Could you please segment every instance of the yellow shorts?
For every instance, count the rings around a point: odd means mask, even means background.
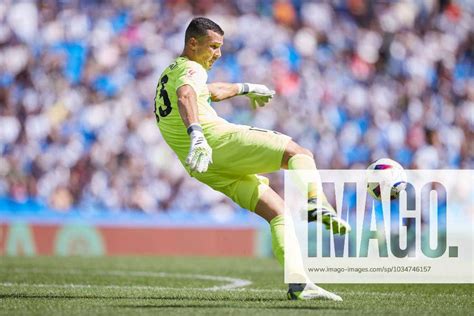
[[[268,187],[269,183],[268,179],[257,174],[273,172],[280,169],[284,152],[291,139],[290,137],[273,131],[242,125],[226,124],[226,130],[217,134],[206,136],[213,151],[213,162],[206,173],[192,173],[191,176],[208,185],[212,188],[223,193],[243,208],[254,211],[257,203],[263,193]]]

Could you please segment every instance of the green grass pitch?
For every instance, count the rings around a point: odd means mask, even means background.
[[[35,314],[39,315],[64,314],[72,315],[81,314],[147,314],[154,315],[165,312],[174,315],[212,314],[216,315],[229,314],[273,315],[278,314],[367,314],[373,315],[412,312],[427,314],[469,315],[474,310],[473,297],[474,285],[416,285],[394,284],[390,285],[362,284],[328,284],[323,287],[342,296],[344,302],[312,301],[286,301],[286,287],[282,281],[282,270],[273,259],[237,258],[157,257],[106,257],[76,258],[46,257],[24,258],[0,257],[0,314],[9,315]]]

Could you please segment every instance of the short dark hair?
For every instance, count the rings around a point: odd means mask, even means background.
[[[203,17],[197,17],[192,20],[188,26],[185,33],[185,42],[186,44],[191,37],[199,38],[199,37],[207,35],[207,30],[214,31],[220,35],[224,35],[224,32],[218,24],[207,18]]]

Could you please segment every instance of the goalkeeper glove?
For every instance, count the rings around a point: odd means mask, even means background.
[[[191,147],[188,155],[186,160],[186,164],[190,167],[191,172],[196,171],[200,173],[206,172],[210,163],[212,163],[212,149],[208,144],[202,132],[202,127],[198,123],[194,123],[188,127],[187,131],[191,138]]]
[[[247,83],[239,83],[239,95],[243,95],[247,96],[250,100],[251,105],[254,110],[258,107],[262,107],[271,100],[276,91],[270,89],[264,85]]]

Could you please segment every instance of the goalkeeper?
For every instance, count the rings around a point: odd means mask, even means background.
[[[273,131],[254,128],[248,126],[232,124],[217,116],[210,103],[241,95],[248,97],[253,108],[264,106],[273,97],[274,92],[263,85],[247,83],[207,83],[207,72],[221,55],[224,31],[210,19],[200,17],[192,20],[185,32],[185,43],[182,55],[166,68],[158,82],[155,99],[155,113],[159,128],[163,137],[191,176],[226,195],[242,207],[254,212],[269,222],[272,234],[272,249],[278,261],[283,265],[284,261],[284,221],[283,217],[284,201],[269,185],[268,179],[258,174],[273,172],[282,168],[296,170],[316,170],[315,163],[311,152],[292,141],[290,137]],[[320,215],[324,224],[342,234],[350,229],[347,223],[337,217],[335,212],[318,186],[310,187],[308,193],[309,219],[314,220]],[[339,296],[324,290],[311,283],[289,284],[288,299],[319,299],[342,300]]]

